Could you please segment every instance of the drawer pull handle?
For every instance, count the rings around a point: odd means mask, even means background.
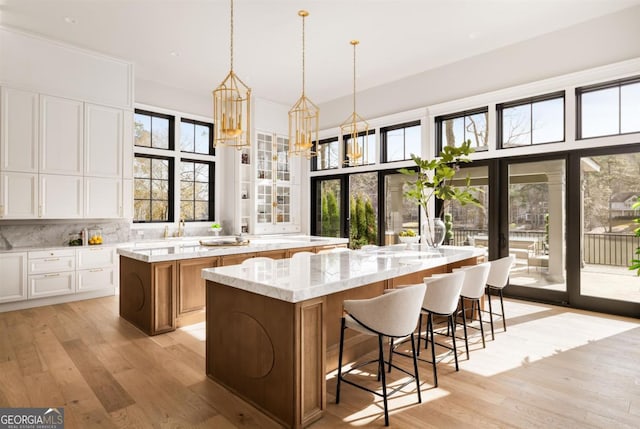
[[[43,260],[46,262],[58,261],[61,259],[59,258],[47,258]]]
[[[97,269],[91,269],[90,272],[100,272],[105,271],[101,268]]]
[[[58,273],[55,273],[51,274],[45,274],[44,277],[58,277],[61,275]]]

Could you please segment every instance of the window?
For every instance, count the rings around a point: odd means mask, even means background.
[[[375,150],[375,130],[369,130],[367,134],[361,133],[358,136],[356,142],[356,146],[359,150],[361,156],[350,161],[348,148],[351,147],[352,139],[350,135],[343,136],[344,148],[344,158],[343,160],[346,166],[350,166],[350,164],[357,165],[366,165],[375,164],[376,155]]]
[[[189,221],[210,221],[214,219],[214,183],[215,171],[213,141],[213,124],[189,118],[182,118],[178,113],[174,116],[136,109],[134,118],[135,136],[134,175],[134,223],[165,222],[173,222],[178,219]],[[178,195],[174,192],[174,187],[179,188]]]
[[[172,181],[173,159],[167,158],[155,157],[137,154],[134,159],[134,222],[164,222],[173,221],[172,204],[172,199],[173,191],[172,187],[173,179]]]
[[[174,146],[174,118],[170,116],[136,109],[134,119],[134,129],[135,145],[141,147],[146,147],[172,150]]]
[[[205,221],[212,220],[213,206],[213,199],[209,197],[213,186],[214,168],[213,163],[187,160],[182,159],[180,163],[181,167],[180,184],[180,197],[181,203],[180,217],[186,221]]]
[[[525,146],[529,145],[564,141],[565,126],[564,113],[564,91],[560,92],[497,105],[497,110],[499,147],[503,148]]]
[[[640,132],[640,77],[617,81],[576,89],[578,115],[578,138],[587,138]]]
[[[411,154],[421,155],[421,132],[420,121],[408,123],[387,127],[381,129],[382,153],[383,162],[389,162],[407,160],[411,159]]]
[[[213,125],[189,119],[182,119],[180,125],[181,125],[180,136],[180,150],[183,152],[195,153],[207,155],[214,155],[213,142]]]
[[[339,167],[339,142],[337,137],[320,140],[316,145],[316,156],[312,161],[312,170],[314,171],[332,169]]]
[[[483,151],[488,150],[488,130],[487,125],[488,107],[461,112],[440,116],[435,118],[436,128],[436,140],[438,153],[440,153],[445,146],[460,147],[466,140],[471,140],[471,147],[478,151]]]

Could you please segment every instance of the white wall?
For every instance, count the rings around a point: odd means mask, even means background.
[[[640,57],[640,7],[634,7],[549,34],[415,75],[399,81],[362,91],[357,94],[358,113],[365,118],[373,118],[504,88],[634,58]],[[352,95],[320,104],[322,129],[334,127],[340,124],[351,111]],[[384,62],[384,54],[380,60]]]
[[[211,92],[201,93],[194,93],[155,82],[136,78],[135,83],[135,101],[136,103],[159,107],[166,109],[188,113],[211,118],[213,117],[213,104]]]

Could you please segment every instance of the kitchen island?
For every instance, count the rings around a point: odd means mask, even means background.
[[[484,256],[484,249],[465,247],[426,248],[419,245],[403,246],[396,245],[369,251],[354,251],[313,255],[301,255],[289,259],[273,261],[257,261],[239,266],[210,268],[202,271],[202,276],[207,280],[206,297],[206,365],[207,375],[268,414],[286,427],[305,427],[322,417],[326,404],[326,373],[337,368],[337,353],[343,300],[376,297],[386,289],[400,285],[422,282],[424,277],[439,273],[450,272],[454,267],[477,264]],[[375,339],[350,332],[345,341],[344,358],[347,362],[375,348]]]
[[[131,246],[119,248],[120,262],[120,316],[128,321],[150,336],[172,331],[178,327],[204,321],[205,291],[205,281],[201,275],[201,269],[238,264],[247,259],[259,256],[264,256],[276,259],[288,258],[298,252],[305,251],[315,252],[336,247],[346,247],[348,240],[340,238],[301,236],[263,236],[259,237],[242,237],[248,241],[236,242],[236,237],[206,237],[202,238],[192,237],[135,243]]]

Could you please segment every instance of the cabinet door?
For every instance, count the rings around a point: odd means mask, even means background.
[[[61,272],[38,275],[29,275],[29,288],[28,295],[29,299],[75,293],[75,272]]]
[[[77,292],[83,292],[104,289],[115,290],[115,271],[113,267],[108,267],[106,268],[96,268],[77,271]]]
[[[179,276],[178,281],[178,317],[187,313],[204,309],[206,294],[206,281],[201,277],[202,269],[216,267],[218,260],[217,256],[216,258],[201,258],[178,261]]]
[[[41,95],[40,100],[40,173],[47,173],[77,175],[83,175],[83,103],[78,101],[56,97]]]
[[[264,133],[257,132],[256,163],[256,178],[259,180],[264,180],[273,181],[273,135]]]
[[[28,172],[37,173],[38,169],[38,120],[39,98],[37,93],[2,87],[0,94],[0,170],[19,172]]]
[[[112,267],[115,263],[115,248],[98,246],[93,246],[93,247],[78,249],[77,252],[77,261],[76,268],[79,270],[84,270],[98,268]]]
[[[134,113],[131,111],[125,111],[123,121],[123,137],[122,160],[122,165],[123,179],[133,179],[133,169],[134,147]]]
[[[120,179],[108,178],[84,177],[85,200],[84,218],[119,218],[122,214],[122,182]]]
[[[27,252],[9,253],[0,255],[0,273],[2,273],[2,280],[0,283],[0,303],[18,301],[27,299]]]
[[[76,176],[48,175],[41,174],[39,191],[40,201],[39,213],[40,217],[45,218],[63,219],[70,218],[81,218],[83,213],[83,194],[82,190],[83,186],[83,178]]]
[[[38,214],[38,175],[31,173],[20,173],[6,172],[0,174],[0,219],[28,219],[37,218]]]
[[[85,104],[85,134],[84,157],[84,176],[114,177],[120,179],[122,172],[123,125],[123,110],[91,104]]]
[[[134,200],[133,191],[133,180],[125,179],[127,180],[123,180],[122,187],[122,212],[121,217],[125,219],[133,219],[133,198]]]

